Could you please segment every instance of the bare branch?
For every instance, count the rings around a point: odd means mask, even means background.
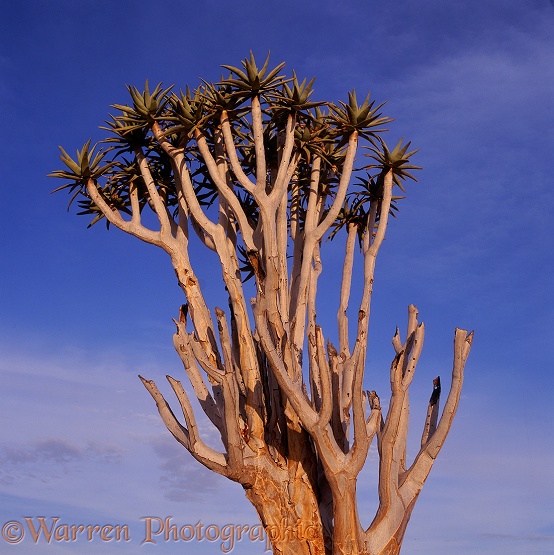
[[[435,433],[426,446],[425,450],[433,459],[437,456],[449,431],[458,406],[463,382],[463,375],[465,364],[467,360],[473,339],[473,332],[468,332],[456,327],[454,345],[454,360],[452,374],[452,382],[448,397]]]
[[[367,428],[368,440],[370,444],[374,437],[380,429],[382,419],[381,412],[380,400],[375,391],[367,391],[366,394],[368,401],[370,409],[370,413],[367,419]]]
[[[136,219],[130,221],[124,220],[120,213],[117,209],[110,207],[104,199],[93,180],[89,179],[87,183],[87,191],[95,205],[100,209],[109,222],[123,231],[140,239],[145,242],[161,247],[168,252],[169,248],[167,244],[161,237],[160,232],[153,231],[145,227]]]
[[[180,357],[195,394],[203,410],[215,427],[221,432],[223,431],[223,424],[222,415],[218,404],[214,400],[199,371],[191,348],[189,342],[189,337],[183,322],[175,322],[177,327],[177,332],[173,337],[174,345],[177,352]]]
[[[439,452],[443,445],[452,424],[459,402],[463,380],[464,367],[470,350],[474,332],[469,332],[456,328],[454,343],[454,358],[452,374],[452,381],[448,397],[442,414],[434,434],[430,436],[428,440],[422,447],[408,471],[402,487],[404,498],[416,496],[421,489]]]
[[[186,429],[179,423],[168,404],[153,381],[145,379],[139,376],[141,380],[154,399],[161,417],[170,432],[193,456],[197,460],[210,469],[224,476],[228,475],[227,464],[224,455],[216,451],[209,447],[198,438],[195,421],[191,409],[188,415],[194,427],[194,433]],[[187,406],[188,400],[182,386],[179,390],[179,401],[185,403],[181,406]],[[178,381],[169,378],[172,386]],[[185,410],[189,411],[190,402]]]
[[[162,237],[167,237],[173,232],[175,232],[175,222],[169,215],[166,207],[158,192],[147,161],[141,148],[135,149],[135,154],[143,180],[147,187],[149,198],[152,203],[153,209],[157,216],[160,223],[160,232]]]
[[[364,464],[366,459],[370,444],[369,437],[367,433],[367,423],[364,408],[364,396],[362,387],[364,371],[363,364],[365,360],[365,352],[361,351],[358,355],[358,359],[354,363],[354,373],[352,403],[353,429],[353,442],[352,447],[348,453],[346,459],[347,468],[353,476],[357,476]]]
[[[342,276],[340,295],[340,303],[337,316],[339,333],[339,348],[341,353],[346,357],[350,357],[347,310],[350,295],[353,271],[354,254],[357,230],[355,224],[350,224],[347,228],[348,231],[345,249],[345,255]]]
[[[262,111],[260,101],[260,97],[256,95],[252,99],[251,104],[252,126],[252,132],[256,157],[256,192],[259,198],[265,196],[265,191],[267,174],[264,141],[264,131],[262,121]]]
[[[157,122],[152,124],[152,131],[156,139],[160,145],[169,156],[172,161],[172,164],[177,187],[183,197],[190,214],[207,235],[213,238],[216,228],[216,224],[211,221],[206,215],[202,209],[196,195],[184,154],[184,149],[174,147],[163,133]]]
[[[285,365],[271,339],[265,316],[258,311],[256,318],[257,330],[259,334],[261,344],[274,374],[278,382],[286,397],[300,418],[304,426],[308,431],[313,430],[318,418],[317,414],[308,402],[305,396],[300,382],[292,380],[288,373]]]
[[[324,219],[319,224],[314,231],[314,238],[317,242],[324,236],[336,219],[344,203],[351,176],[358,143],[358,135],[357,131],[353,131],[349,138],[344,162],[341,171],[341,175],[335,198]]]
[[[236,149],[233,138],[229,117],[226,111],[222,111],[220,119],[225,144],[226,152],[230,162],[232,170],[242,187],[251,194],[254,194],[255,184],[251,182],[247,175],[244,172],[237,156]]]
[[[284,143],[280,159],[279,166],[273,189],[270,194],[270,199],[274,199],[279,203],[281,198],[286,194],[288,184],[297,165],[299,158],[298,154],[291,164],[291,157],[294,145],[294,132],[296,124],[296,114],[290,113],[287,118]]]
[[[348,449],[348,442],[346,424],[343,419],[342,403],[341,398],[342,372],[343,365],[335,348],[329,341],[327,348],[330,364],[333,408],[331,423],[334,437],[344,454]]]
[[[141,225],[141,220],[140,207],[138,195],[138,188],[136,183],[131,183],[129,190],[129,195],[131,204],[132,218],[132,222],[136,225]]]
[[[327,426],[331,419],[333,410],[333,403],[331,379],[331,372],[325,353],[323,333],[320,326],[316,326],[315,330],[316,336],[316,340],[317,360],[319,372],[317,384],[319,385],[318,392],[321,399],[321,406],[319,412],[319,426]]]
[[[211,178],[217,187],[218,191],[229,205],[239,225],[245,245],[248,250],[256,250],[253,240],[253,232],[238,198],[235,193],[221,176],[218,169],[217,164],[210,151],[205,138],[200,131],[196,131],[196,139],[199,151],[209,172]]]

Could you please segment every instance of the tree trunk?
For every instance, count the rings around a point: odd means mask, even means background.
[[[340,475],[330,484],[333,492],[333,518],[334,522],[333,533],[333,555],[361,555],[364,553],[362,542],[363,530],[361,529],[357,506],[356,495],[356,479],[346,475]]]
[[[246,496],[256,509],[259,515],[267,535],[271,543],[274,555],[329,555],[325,548],[323,530],[318,505],[318,499],[306,474],[301,468],[292,468],[284,469],[277,480],[273,472],[269,473],[265,468],[255,473],[254,483],[246,488]]]

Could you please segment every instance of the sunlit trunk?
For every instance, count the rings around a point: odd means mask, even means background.
[[[316,495],[307,480],[307,476],[300,474],[296,478],[290,477],[290,483],[276,482],[273,478],[260,471],[257,476],[254,485],[246,490],[246,496],[256,509],[266,532],[268,541],[275,555],[330,555],[325,551],[323,532]]]

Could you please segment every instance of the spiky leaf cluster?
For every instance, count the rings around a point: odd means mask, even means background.
[[[419,150],[408,151],[411,141],[403,145],[403,139],[400,140],[391,152],[383,141],[379,148],[370,147],[371,152],[368,156],[373,159],[376,163],[372,163],[366,166],[368,169],[373,168],[380,170],[381,173],[392,170],[395,184],[399,186],[405,192],[402,182],[408,178],[417,181],[417,179],[407,170],[419,170],[421,167],[410,164],[410,158]]]

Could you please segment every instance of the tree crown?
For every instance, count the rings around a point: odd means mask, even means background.
[[[332,239],[338,230],[351,223],[356,224],[362,235],[371,200],[382,198],[382,177],[392,169],[395,184],[404,191],[403,180],[415,178],[410,171],[420,169],[409,161],[416,152],[401,140],[391,151],[381,137],[391,119],[380,112],[384,103],[375,106],[369,95],[359,104],[355,90],[348,93],[348,102],[312,101],[314,79],[300,81],[293,70],[291,78],[284,75],[284,62],[270,70],[269,55],[259,70],[252,52],[250,57],[242,61],[242,68],[222,65],[230,74],[216,83],[204,82],[193,91],[188,87],[176,93],[173,86],[164,89],[161,82],[151,91],[147,80],[142,91],[133,86],[127,86],[131,102],[111,105],[117,112],[102,128],[110,135],[91,148],[89,140],[73,159],[62,147],[61,159],[66,167],[48,175],[68,181],[54,191],[68,190],[80,208],[79,214],[92,216],[89,227],[106,217],[87,190],[87,180],[93,179],[102,198],[111,209],[132,215],[131,189],[136,190],[139,210],[152,206],[152,199],[135,155],[139,150],[148,163],[152,179],[166,206],[176,210],[179,204],[173,163],[167,148],[180,150],[190,168],[195,192],[201,206],[211,207],[218,197],[218,188],[199,150],[197,139],[203,140],[213,153],[220,138],[218,132],[224,124],[231,132],[239,163],[229,171],[230,182],[253,230],[259,223],[259,209],[248,184],[264,181],[265,192],[270,195],[274,187],[285,144],[287,126],[294,127],[294,195],[288,194],[289,213],[300,227],[304,223],[314,157],[321,160],[319,187],[324,199],[321,215],[325,214],[335,199],[342,171],[349,138],[354,135],[367,141],[368,162],[357,169],[359,187],[350,190],[333,224]],[[266,159],[265,176],[259,176],[256,161],[256,144],[250,104],[259,101],[262,116],[263,146]],[[393,196],[390,209],[393,215],[402,196]]]

